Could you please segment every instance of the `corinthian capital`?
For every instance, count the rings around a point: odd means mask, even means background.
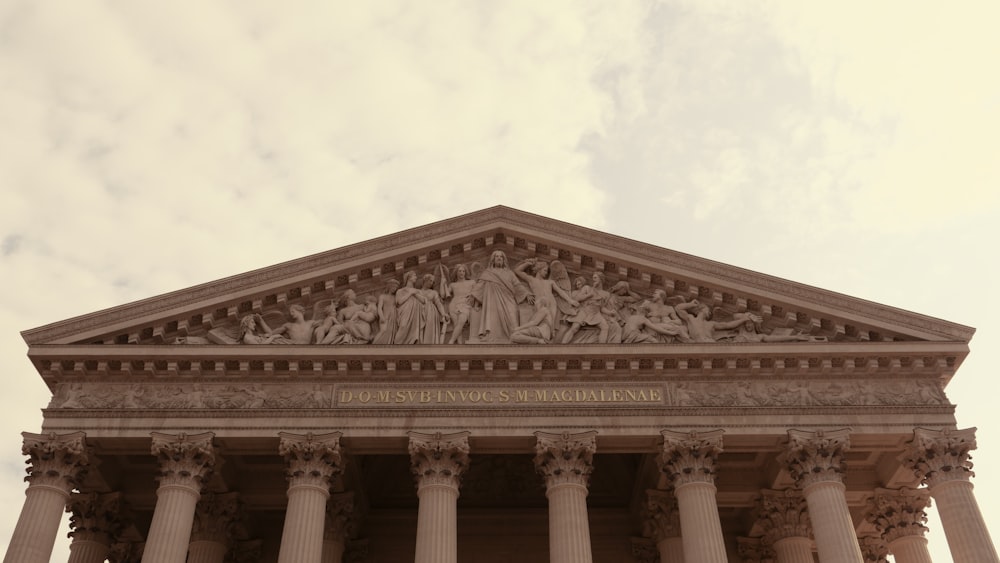
[[[935,430],[916,428],[912,442],[908,442],[908,448],[900,458],[901,462],[908,467],[929,487],[945,482],[958,480],[967,481],[974,477],[973,466],[969,452],[976,449],[975,428],[960,430]]]
[[[870,511],[866,518],[871,521],[887,543],[891,543],[900,537],[909,536],[923,536],[928,530],[926,526],[927,518],[925,510],[930,504],[930,495],[928,491],[905,488],[895,490],[879,488],[875,490],[875,495],[872,499]]]
[[[326,506],[326,525],[324,531],[324,535],[325,539],[344,540],[354,535],[354,494],[349,492],[332,495]]]
[[[23,432],[22,454],[29,456],[26,480],[30,486],[42,486],[56,488],[68,495],[77,485],[88,462],[88,457],[85,444],[85,433],[80,432],[58,435],[54,433],[38,434]]]
[[[212,443],[215,434],[209,432],[193,435],[182,433],[175,435],[152,432],[152,454],[158,457],[160,465],[160,486],[178,485],[191,488],[199,492],[213,470],[215,462],[215,450]]]
[[[773,563],[777,560],[776,555],[771,547],[767,545],[759,538],[737,537],[737,551],[744,563]]]
[[[409,451],[411,463],[411,470],[416,479],[417,489],[430,485],[443,485],[459,488],[462,475],[469,465],[469,445],[468,440],[469,432],[461,432],[444,435],[440,433],[428,434],[409,432]]]
[[[850,446],[849,435],[851,429],[842,429],[834,431],[812,431],[788,430],[789,439],[786,451],[779,456],[779,462],[785,463],[797,486],[804,489],[810,485],[821,482],[835,482],[842,483],[846,466],[843,457]]]
[[[310,434],[302,435],[280,432],[279,452],[285,459],[288,466],[286,472],[291,487],[300,486],[312,486],[328,491],[334,475],[339,475],[342,471],[342,455],[339,441],[342,434],[338,432],[316,435]]]
[[[764,533],[763,539],[765,543],[770,545],[779,540],[791,537],[810,538],[811,526],[806,501],[801,491],[791,489],[782,491],[770,490],[762,490],[759,502],[759,511],[758,522]]]
[[[724,429],[714,431],[685,433],[668,430],[661,431],[663,438],[663,449],[657,460],[661,470],[670,480],[674,487],[697,482],[714,484],[715,460],[722,451]]]
[[[565,484],[574,484],[587,486],[593,469],[593,456],[596,452],[596,431],[572,434],[566,433],[558,434],[535,431],[536,441],[534,463],[537,471],[544,477],[547,487]]]
[[[859,544],[865,563],[888,563],[888,558],[889,551],[887,543],[881,537],[870,536],[865,536],[859,537]]]
[[[71,530],[68,535],[75,541],[94,541],[110,546],[112,542],[120,533],[125,524],[123,520],[124,512],[124,504],[121,494],[116,492],[104,494],[90,493],[76,493],[72,495],[66,509],[70,515],[70,522]]]
[[[192,530],[191,541],[212,541],[227,544],[238,535],[242,513],[242,503],[237,492],[221,494],[206,494],[199,500],[196,510]]]
[[[679,515],[676,499],[673,494],[663,490],[648,489],[647,494],[647,503],[646,534],[657,543],[667,538],[677,537],[681,535]]]

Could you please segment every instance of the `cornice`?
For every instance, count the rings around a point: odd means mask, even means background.
[[[598,249],[611,256],[623,255],[630,259],[649,261],[661,267],[718,284],[732,283],[766,294],[776,295],[834,309],[872,321],[893,323],[920,332],[935,334],[943,338],[966,342],[971,339],[975,329],[957,324],[763,274],[501,206],[497,206],[469,214],[396,233],[162,295],[23,331],[22,336],[29,345],[56,341],[105,326],[113,326],[184,307],[203,304],[226,295],[257,290],[263,286],[282,284],[316,275],[320,271],[346,265],[359,259],[376,259],[380,256],[393,255],[432,241],[456,240],[476,234],[519,229],[532,232],[541,238],[564,239],[568,245]]]

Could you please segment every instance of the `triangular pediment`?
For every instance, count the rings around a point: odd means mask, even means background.
[[[371,240],[22,332],[31,347],[62,346],[168,345],[177,343],[238,344],[241,318],[255,314],[270,325],[281,326],[293,305],[302,305],[307,320],[321,319],[327,304],[341,301],[345,291],[354,291],[360,304],[377,301],[390,280],[400,281],[405,273],[438,274],[464,266],[471,271],[485,270],[492,254],[499,250],[506,256],[509,270],[530,259],[553,263],[553,272],[564,269],[570,280],[580,275],[589,281],[597,271],[604,277],[604,289],[619,288],[617,305],[623,317],[631,312],[627,304],[647,302],[659,289],[677,310],[697,300],[721,328],[714,333],[714,342],[660,333],[655,343],[665,345],[793,344],[805,346],[870,345],[893,343],[951,343],[957,352],[948,357],[960,363],[974,330],[968,327],[812,287],[501,206],[499,206]],[[564,299],[555,293],[560,306],[549,340],[554,347],[571,324]],[[519,323],[527,322],[533,306],[518,295]],[[742,331],[729,325],[741,315],[754,319]],[[343,344],[364,345],[364,338],[344,338]],[[582,322],[583,332],[598,333],[593,323]],[[438,288],[445,310],[449,309],[449,296]],[[379,328],[377,319],[370,324],[373,335]],[[441,341],[450,341],[447,325]],[[477,340],[472,333],[459,342]]]

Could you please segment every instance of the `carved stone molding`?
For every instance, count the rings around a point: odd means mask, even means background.
[[[116,492],[107,494],[87,493],[76,493],[72,494],[66,510],[70,515],[70,524],[71,530],[68,535],[75,541],[94,541],[110,546],[115,538],[119,535],[125,524],[126,515],[124,509],[124,502],[121,494]]]
[[[58,435],[54,433],[44,434],[37,434],[22,432],[23,441],[22,454],[28,456],[25,481],[31,486],[39,486],[55,488],[67,494],[77,487],[89,462],[85,441],[85,433],[80,432]]]
[[[647,493],[646,518],[644,524],[646,535],[658,543],[666,538],[677,537],[681,536],[680,519],[676,499],[673,494],[667,491],[648,489]]]
[[[741,558],[743,563],[775,563],[777,560],[775,552],[769,545],[765,545],[760,538],[737,537],[737,551]]]
[[[863,536],[859,538],[859,544],[865,563],[888,563],[889,548],[887,542],[880,537],[872,536]]]
[[[433,434],[425,434],[417,432],[409,432],[409,450],[412,472],[415,477],[417,488],[432,485],[443,485],[458,488],[461,483],[461,477],[469,465],[469,445],[468,440],[469,432],[461,432],[443,435],[439,433]]]
[[[657,563],[659,560],[659,552],[654,540],[645,538],[631,537],[631,553],[638,563]]]
[[[350,492],[336,494],[331,496],[326,506],[326,522],[324,533],[324,539],[343,540],[352,537],[356,534],[354,506],[354,494]]]
[[[793,489],[781,490],[762,490],[759,501],[758,524],[764,532],[763,540],[765,544],[773,544],[779,540],[791,537],[811,538],[811,526],[806,501],[801,491]]]
[[[206,482],[214,469],[216,455],[213,443],[214,433],[209,432],[193,435],[182,433],[175,435],[153,432],[151,452],[157,457],[160,464],[159,486],[183,486],[199,491]]]
[[[715,460],[722,451],[724,429],[705,432],[680,432],[669,430],[660,431],[663,437],[662,451],[657,460],[661,471],[668,477],[674,487],[697,482],[714,484]]]
[[[819,482],[843,482],[843,477],[846,467],[843,456],[850,447],[849,437],[850,429],[810,432],[812,431],[788,430],[789,439],[786,450],[779,456],[779,462],[786,464],[789,471],[797,486],[802,489]]]
[[[878,488],[870,502],[870,510],[866,519],[873,524],[888,544],[901,537],[908,536],[922,536],[929,530],[926,526],[927,516],[925,509],[930,505],[930,492],[924,489],[919,490],[910,488],[892,489],[886,489]]]
[[[593,467],[593,456],[596,452],[596,431],[571,434],[567,433],[558,434],[539,431],[535,433],[536,438],[534,463],[537,471],[542,475],[548,488],[565,484],[588,486]]]
[[[917,428],[914,432],[913,440],[908,443],[908,448],[900,458],[901,462],[912,470],[922,483],[932,488],[938,484],[955,480],[968,481],[974,476],[973,465],[969,451],[976,449],[975,428],[959,430],[936,430]]]
[[[343,433],[333,432],[320,435],[309,434],[303,435],[280,432],[279,453],[285,458],[287,465],[286,474],[291,487],[302,486],[312,486],[328,491],[333,477],[342,473],[342,455],[339,441]]]
[[[205,493],[197,504],[191,535],[191,541],[209,541],[228,544],[235,539],[246,536],[241,524],[243,507],[239,494],[234,492],[222,494]]]

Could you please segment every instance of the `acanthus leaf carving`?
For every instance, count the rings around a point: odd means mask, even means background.
[[[790,474],[800,489],[804,489],[809,486],[821,482],[835,482],[842,483],[846,467],[844,455],[850,446],[850,429],[812,432],[792,429],[788,431],[789,440],[785,451],[779,455],[779,462],[786,464]]]
[[[77,487],[89,462],[85,441],[85,433],[77,432],[60,435],[55,433],[39,434],[23,432],[22,454],[28,456],[25,481],[29,482],[29,486],[42,486],[55,488],[67,494]]]
[[[557,434],[538,431],[534,433],[536,438],[534,463],[537,471],[542,475],[548,488],[566,484],[580,485],[586,487],[589,483],[589,477],[593,470],[593,457],[596,452],[596,431],[571,434],[567,433]]]
[[[301,435],[283,432],[279,434],[279,453],[285,458],[287,466],[286,473],[291,487],[308,486],[319,488],[328,492],[333,478],[342,473],[342,455],[340,445],[341,432],[333,432],[320,435],[309,434]]]
[[[763,540],[767,544],[772,545],[779,540],[791,537],[811,538],[811,526],[806,501],[801,491],[790,489],[780,491],[770,490],[760,491],[758,521],[764,532]]]
[[[121,493],[114,493],[100,494],[92,493],[76,493],[72,494],[66,510],[70,515],[70,524],[71,530],[68,535],[75,541],[94,541],[110,546],[124,528],[128,516],[124,508],[124,502]]]
[[[959,430],[936,430],[917,428],[914,432],[914,438],[908,444],[908,448],[899,459],[929,488],[948,481],[969,481],[974,475],[970,452],[976,448],[975,428]]]
[[[870,509],[866,519],[873,524],[886,542],[890,544],[897,539],[907,536],[923,536],[928,530],[926,525],[927,517],[925,510],[930,505],[930,493],[925,489],[904,488],[898,489],[876,489],[874,497],[870,500]]]
[[[213,471],[216,459],[215,449],[213,445],[214,433],[208,432],[192,435],[181,433],[174,436],[153,431],[151,453],[158,458],[160,466],[160,474],[158,478],[161,487],[168,486],[178,486],[190,488],[199,492]]]
[[[462,477],[469,465],[469,452],[468,431],[444,435],[440,433],[432,434],[409,432],[409,451],[411,463],[411,470],[415,478],[418,489],[429,485],[442,485],[459,488]]]
[[[681,532],[680,525],[680,516],[678,511],[676,498],[671,492],[652,489],[647,491],[646,517],[644,521],[644,535],[651,538],[657,543],[667,538],[680,537]]]
[[[660,469],[670,480],[674,487],[697,482],[714,484],[715,462],[722,450],[724,430],[720,429],[706,432],[680,432],[669,430],[660,431],[663,438],[662,450],[657,459]]]

